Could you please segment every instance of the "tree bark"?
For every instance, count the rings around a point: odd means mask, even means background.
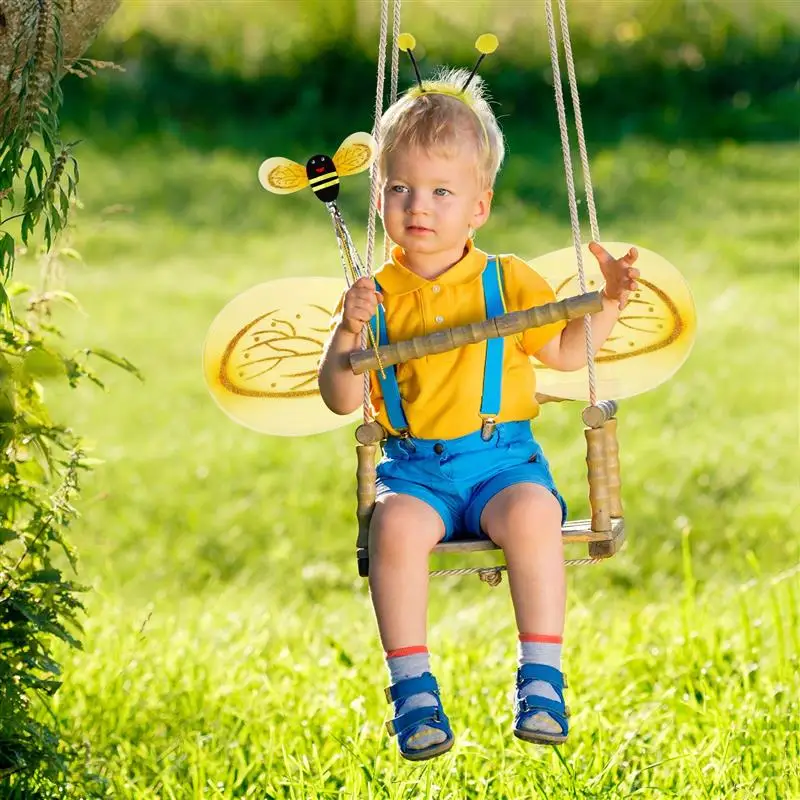
[[[20,66],[35,52],[38,32],[41,41],[44,35],[44,47],[39,55],[41,62],[39,69],[51,76],[56,75],[59,79],[64,73],[64,69],[81,56],[119,6],[122,0],[62,0],[60,6],[53,0],[0,0],[0,108],[12,107],[12,112],[4,127],[7,132],[14,124],[13,100],[20,93]],[[62,55],[59,64],[54,64],[54,39],[52,22],[47,23],[45,32],[40,24],[43,14],[50,21],[57,15],[60,22],[62,45]]]

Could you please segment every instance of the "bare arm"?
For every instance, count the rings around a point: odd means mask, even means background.
[[[560,335],[553,338],[535,354],[537,359],[547,366],[563,371],[575,371],[587,364],[584,319],[578,318],[572,320],[565,326]],[[603,310],[591,316],[593,355],[597,353],[608,337],[620,314],[617,301],[609,299],[603,291]]]
[[[327,407],[336,414],[347,415],[356,410],[363,400],[364,377],[353,373],[350,367],[349,355],[360,348],[361,339],[360,334],[355,334],[345,328],[340,322],[334,330],[325,347],[318,371],[318,381],[321,395]]]
[[[376,312],[378,303],[382,302],[382,295],[376,292],[374,282],[368,278],[361,278],[346,292],[343,304],[341,321],[337,324],[324,349],[318,371],[318,382],[322,398],[328,408],[336,414],[345,415],[352,413],[361,405],[364,395],[364,378],[352,372],[349,359],[350,354],[361,348],[361,331]]]
[[[599,245],[593,242],[589,248],[597,259],[606,281],[602,294],[603,300],[603,307],[601,311],[591,316],[593,356],[597,353],[607,339],[627,302],[629,293],[639,287],[635,279],[639,276],[639,271],[632,266],[638,256],[634,247],[621,259],[615,259]],[[587,360],[584,323],[583,319],[570,320],[559,336],[554,337],[538,351],[535,355],[543,364],[562,371],[574,371],[586,365]]]

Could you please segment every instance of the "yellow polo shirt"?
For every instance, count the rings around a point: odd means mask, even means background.
[[[396,245],[389,260],[374,275],[383,290],[388,339],[394,342],[486,319],[482,275],[488,256],[469,241],[464,257],[443,274],[431,281],[419,276],[405,267],[403,250]],[[460,437],[480,429],[482,421],[480,415],[486,342],[463,346],[454,351],[427,356],[397,365],[395,369],[402,403],[412,437],[428,439]],[[534,368],[529,358],[564,328],[564,321],[529,330],[504,340],[502,392],[498,422],[532,419],[539,414],[539,405],[535,399],[536,383]],[[555,295],[548,283],[524,261],[513,255],[501,255],[500,259],[506,311],[516,311],[555,301]],[[397,433],[390,425],[377,375],[371,374],[371,400],[376,419],[390,432]]]

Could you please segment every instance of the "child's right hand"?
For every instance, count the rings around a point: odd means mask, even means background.
[[[361,277],[347,291],[344,298],[342,318],[342,327],[353,334],[360,334],[364,325],[375,315],[378,305],[384,301],[381,293],[376,291],[375,284],[371,278]]]

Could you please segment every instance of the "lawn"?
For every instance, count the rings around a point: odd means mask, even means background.
[[[324,212],[310,195],[278,198],[263,193],[254,177],[259,159],[236,151],[196,151],[163,137],[111,149],[89,141],[81,145],[82,201],[70,241],[85,260],[68,265],[68,283],[84,310],[61,309],[57,317],[74,346],[103,346],[132,360],[145,375],[144,383],[109,366],[99,366],[109,390],[47,388],[56,412],[87,437],[104,463],[86,480],[74,537],[81,554],[81,579],[91,585],[84,652],[65,654],[65,683],[53,704],[63,735],[84,752],[72,796],[99,798],[467,798],[471,800],[646,797],[717,798],[800,798],[800,635],[798,405],[797,159],[793,143],[690,145],[629,138],[593,154],[602,238],[634,241],[667,257],[692,286],[699,315],[698,342],[674,380],[620,406],[620,438],[628,543],[614,560],[571,571],[565,658],[573,733],[560,750],[524,746],[510,734],[516,634],[506,584],[493,590],[474,579],[438,579],[432,586],[429,645],[458,741],[453,753],[421,767],[400,760],[384,730],[386,677],[366,589],[355,568],[355,458],[351,427],[304,440],[261,437],[233,424],[217,409],[203,385],[199,356],[206,328],[233,295],[272,277],[339,274],[336,246]],[[556,164],[537,151],[513,148],[480,247],[532,257],[569,245],[568,215]],[[534,426],[575,517],[587,513],[583,436],[577,403],[548,408]],[[354,232],[363,228],[366,178],[346,181],[344,208]],[[35,281],[35,263],[21,264],[18,277]]]

